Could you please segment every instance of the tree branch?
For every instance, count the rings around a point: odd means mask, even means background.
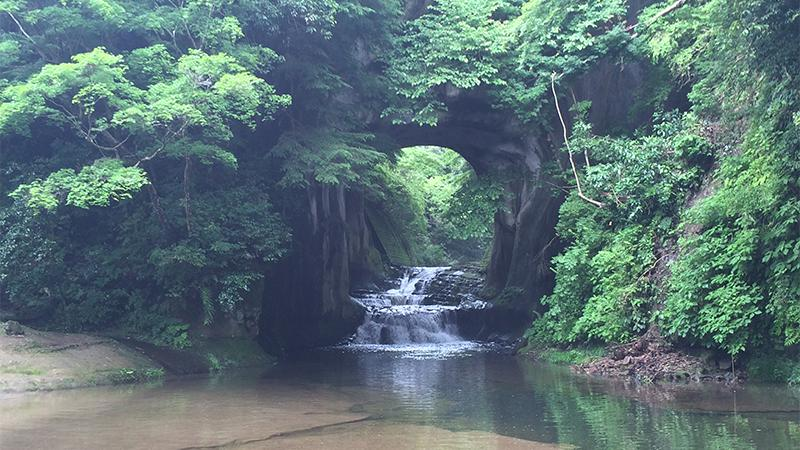
[[[686,4],[689,0],[677,0],[660,11],[643,24],[643,28],[646,28],[650,26],[662,17],[681,7]],[[640,25],[639,23],[628,26],[625,31],[631,31]]]
[[[581,185],[573,155],[569,142],[567,128],[559,104],[557,94],[555,87],[556,74],[554,71],[551,75],[551,87],[557,112],[562,126],[564,142],[567,149],[572,170],[574,176],[579,197],[585,201],[598,207],[604,207],[603,203],[590,198],[583,194]]]
[[[150,179],[148,185],[147,184],[153,210],[161,226],[163,231],[167,230],[168,226],[164,211],[161,205],[159,195],[157,190],[152,179]]]
[[[32,37],[33,36],[29,35],[20,22],[11,11],[6,11],[7,13],[17,26],[20,32],[30,41],[37,53],[41,56],[44,61],[49,62],[53,62],[53,60],[47,55],[43,51]]]
[[[189,178],[190,174],[191,160],[188,154],[185,158],[185,163],[183,176],[184,198],[184,205],[187,235],[191,235],[191,218],[190,201]]]

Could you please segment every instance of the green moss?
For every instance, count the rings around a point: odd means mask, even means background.
[[[386,255],[393,264],[405,265],[409,266],[414,265],[416,261],[410,253],[408,244],[392,223],[390,218],[381,212],[373,210],[367,210],[367,216],[378,239],[386,252]]]
[[[216,338],[214,339],[194,339],[191,351],[199,354],[205,357],[210,371],[217,372],[229,369],[252,367],[264,367],[274,362],[274,358],[266,353],[254,340],[246,338]]]
[[[524,289],[520,287],[507,286],[494,298],[493,303],[500,305],[509,305],[514,303],[520,299],[525,293]]]
[[[535,355],[537,359],[556,365],[567,365],[584,364],[600,358],[605,355],[605,349],[602,347],[582,347],[565,350],[565,349],[550,348],[540,349],[529,345],[520,350],[520,353]]]
[[[368,251],[367,258],[367,265],[369,270],[372,274],[376,274],[385,277],[385,273],[384,262],[381,256],[379,251],[373,247],[370,247]]]
[[[45,374],[45,371],[42,369],[26,365],[18,364],[9,364],[11,365],[0,366],[0,373],[5,374],[14,374],[36,376]]]

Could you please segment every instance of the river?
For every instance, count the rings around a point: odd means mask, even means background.
[[[281,363],[264,371],[228,374],[214,378],[181,379],[158,384],[92,388],[36,393],[6,394],[0,402],[0,449],[52,449],[321,448],[333,449],[412,448],[602,448],[626,449],[755,448],[772,449],[797,448],[800,441],[800,395],[783,387],[747,386],[735,390],[720,386],[634,386],[575,375],[562,368],[546,366],[476,344],[464,343],[394,346],[389,352],[367,347],[319,350]]]
[[[448,268],[409,268],[390,289],[380,292],[362,292],[358,299],[370,312],[347,345],[307,352],[258,371],[228,373],[215,377],[181,378],[153,384],[0,395],[0,449],[179,449],[202,448],[349,449],[517,449],[588,448],[617,449],[800,449],[800,391],[779,386],[665,385],[639,385],[572,374],[567,368],[544,365],[515,355],[499,344],[478,343],[465,339],[457,321],[460,313],[481,314],[489,305],[473,298],[469,292],[449,304],[432,303],[427,287]]]

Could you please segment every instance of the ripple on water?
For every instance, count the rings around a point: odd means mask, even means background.
[[[387,344],[349,344],[330,348],[333,350],[351,352],[386,353],[402,359],[427,360],[450,359],[458,357],[466,357],[477,353],[500,350],[500,346],[496,344],[471,341],[455,341],[457,342],[437,343]]]

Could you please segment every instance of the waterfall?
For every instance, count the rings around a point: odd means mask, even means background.
[[[462,306],[434,304],[425,304],[431,282],[450,268],[446,267],[410,267],[405,270],[403,276],[394,282],[397,287],[381,292],[361,292],[354,298],[368,309],[364,322],[357,330],[353,340],[354,344],[410,344],[459,342],[463,340],[459,335],[457,320],[457,312]],[[474,308],[474,301],[465,307]]]

